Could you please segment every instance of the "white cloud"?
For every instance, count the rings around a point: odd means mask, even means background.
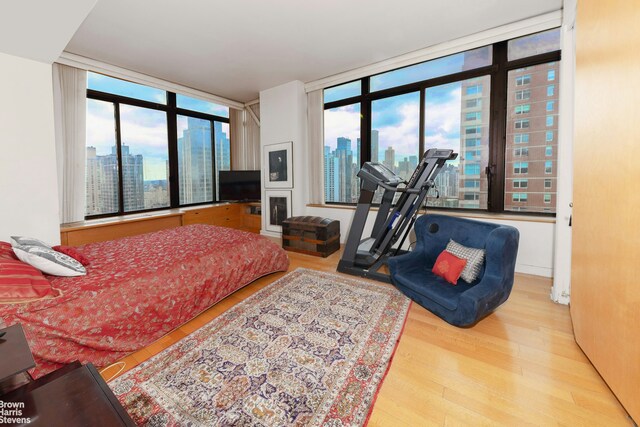
[[[396,159],[400,160],[411,155],[419,155],[418,151],[419,137],[419,105],[415,103],[402,104],[398,113],[401,117],[399,124],[378,127],[379,135],[379,156],[384,160],[384,152],[388,147],[392,147],[395,151]]]
[[[345,137],[351,139],[351,147],[354,152],[356,149],[357,140],[360,136],[360,110],[356,110],[352,107],[341,107],[325,111],[324,118],[324,145],[329,146],[334,150],[337,145],[337,137]]]
[[[428,131],[446,134],[449,134],[460,130],[461,98],[461,88],[459,87],[450,92],[450,98],[445,102],[440,102],[430,101],[428,92],[427,91],[425,121],[425,127]]]

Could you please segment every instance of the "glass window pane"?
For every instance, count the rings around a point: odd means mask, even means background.
[[[371,147],[371,161],[382,163],[402,178],[408,180],[418,164],[420,155],[419,148],[420,92],[410,93],[378,100],[372,102]],[[383,191],[379,189],[374,197],[374,202],[380,203]]]
[[[324,89],[324,103],[328,103],[352,97],[361,95],[361,79],[356,81],[352,82],[330,88]]]
[[[211,121],[177,115],[178,147],[178,169],[180,205],[214,201],[213,172],[213,162]]]
[[[324,176],[325,198],[326,202],[356,203],[359,197],[359,180],[356,175],[360,168],[360,103],[324,110]]]
[[[557,158],[558,101],[557,92],[548,93],[547,79],[550,70],[557,79],[559,71],[559,61],[511,71],[508,75],[507,136],[507,143],[505,155],[505,193],[504,197],[505,211],[551,212],[555,212],[555,196],[546,201],[542,194],[556,194],[550,191],[551,182],[556,180],[557,168],[553,165]],[[531,76],[525,86],[531,93],[531,97],[525,101],[515,95],[524,88],[518,84],[524,74]],[[516,188],[514,180],[528,178],[528,187],[519,189],[518,203],[514,203],[513,189]],[[525,103],[530,106],[526,113],[516,114]],[[525,198],[519,196],[526,194]]]
[[[120,114],[122,167],[124,212],[167,207],[170,205],[169,197],[168,178],[169,174],[167,125],[167,116],[165,112],[122,104],[120,104]]]
[[[456,73],[481,67],[491,65],[492,61],[492,51],[491,46],[487,46],[476,49],[451,55],[395,70],[373,76],[370,79],[370,89],[372,92],[421,81]]]
[[[178,108],[180,108],[195,111],[227,118],[229,117],[229,107],[187,96],[179,94],[176,94],[176,103]]]
[[[102,101],[87,99],[86,134],[87,155],[86,162],[86,216],[115,213],[119,212],[119,199],[118,170],[115,117],[115,109],[114,104]]]
[[[231,170],[231,157],[230,148],[229,127],[229,123],[214,121],[214,135],[216,159],[216,171],[223,170]]]
[[[166,91],[135,83],[122,80],[96,73],[87,72],[87,85],[88,89],[104,92],[141,100],[162,104],[166,104]]]
[[[518,38],[510,40],[508,43],[508,59],[509,61],[554,51],[560,50],[560,28],[557,28],[546,31]]]
[[[458,159],[447,163],[435,180],[440,197],[428,199],[429,206],[460,208],[486,209],[488,184],[484,171],[488,163],[489,150],[490,76],[484,76],[459,82],[428,88],[425,95],[425,149],[433,148],[452,149],[459,154]],[[472,113],[477,120],[470,122],[460,120]],[[479,102],[468,102],[471,100],[479,100]]]

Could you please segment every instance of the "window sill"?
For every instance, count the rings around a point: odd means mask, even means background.
[[[231,204],[231,202],[218,202],[214,203],[210,203],[193,205],[176,208],[157,210],[152,211],[111,216],[99,218],[89,219],[82,221],[61,224],[61,229],[65,231],[88,227],[105,226],[119,223],[128,222],[142,221],[154,218],[158,218],[174,216],[180,216],[191,210],[209,208],[215,206],[219,206]]]
[[[485,213],[474,211],[468,212],[437,210],[438,211],[429,210],[430,213],[435,213],[450,216],[487,220],[501,220],[510,221],[531,222],[556,224],[556,218],[554,217],[527,215],[502,214],[496,213]],[[326,204],[308,204],[305,206],[315,208],[332,209],[355,210],[355,206]],[[377,211],[378,207],[372,207],[371,211]]]
[[[69,231],[83,228],[92,227],[106,226],[121,223],[147,220],[151,218],[158,218],[174,216],[181,216],[183,213],[181,208],[176,209],[158,210],[158,211],[107,217],[87,220],[69,223],[65,223],[60,225],[62,231]]]

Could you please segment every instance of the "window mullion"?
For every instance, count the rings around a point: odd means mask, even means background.
[[[176,96],[175,93],[167,92],[167,124],[168,140],[169,172],[168,183],[170,202],[170,208],[178,208],[180,203],[179,174],[178,170],[177,123]]]
[[[118,214],[120,215],[124,214],[124,178],[122,158],[122,144],[121,137],[120,114],[120,105],[118,102],[114,102],[115,127],[116,137],[116,148],[117,154],[118,174]]]
[[[377,159],[371,159],[371,154],[372,150],[370,145],[371,141],[371,100],[365,100],[361,98],[360,105],[361,116],[360,125],[361,144],[360,147],[360,159],[358,159],[360,168],[366,161],[377,161]],[[361,94],[369,94],[369,77],[362,79],[362,87]]]
[[[425,150],[425,116],[426,108],[425,104],[426,100],[426,89],[424,88],[420,90],[420,101],[419,124],[419,147],[418,162],[421,159]]]
[[[497,65],[496,69],[491,75],[491,93],[490,97],[491,113],[490,128],[491,142],[489,146],[489,164],[487,172],[488,188],[487,209],[492,212],[500,212],[504,211],[505,171],[505,164],[507,100],[507,72],[506,68],[507,56],[507,42],[494,43],[493,52],[494,65]]]
[[[212,187],[211,185],[212,191],[212,201],[217,203],[218,199],[216,182],[217,172],[217,168],[218,166],[216,162],[216,151],[215,128],[215,121],[210,119],[211,146],[211,156],[212,174],[211,179]]]

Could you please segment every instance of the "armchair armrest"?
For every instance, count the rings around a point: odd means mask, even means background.
[[[408,253],[401,255],[393,257],[388,258],[387,263],[389,268],[392,272],[401,269],[406,266],[417,265],[422,265],[425,261],[423,251],[415,250]]]

